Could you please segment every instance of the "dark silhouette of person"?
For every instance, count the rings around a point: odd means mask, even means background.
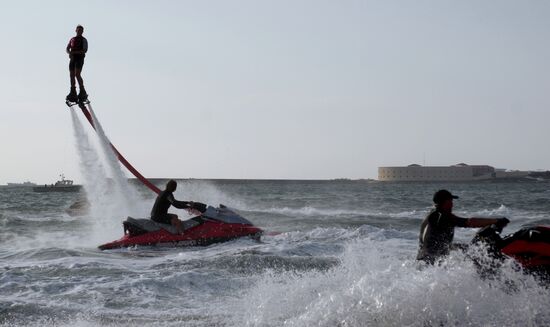
[[[83,26],[79,25],[76,28],[76,36],[71,38],[66,48],[66,51],[69,55],[70,59],[69,66],[71,87],[69,95],[67,95],[66,100],[74,102],[87,100],[88,95],[85,90],[83,80],[81,76],[81,72],[84,64],[84,59],[89,46],[86,38],[82,36],[84,30]],[[78,96],[76,92],[76,79],[78,82],[80,91]]]
[[[191,209],[203,212],[206,210],[206,205],[198,202],[186,201],[179,201],[174,198],[173,193],[177,188],[177,182],[174,180],[169,180],[166,185],[165,189],[159,193],[156,199],[151,212],[151,219],[156,222],[160,223],[169,224],[175,227],[179,233],[183,233],[184,230],[182,222],[176,214],[168,213],[168,209],[172,206],[181,209]]]
[[[449,254],[452,247],[455,227],[467,227],[472,228],[483,227],[494,224],[504,227],[510,222],[507,218],[464,218],[456,216],[452,213],[453,203],[453,199],[458,199],[458,196],[452,195],[448,190],[439,190],[433,195],[434,208],[422,222],[419,237],[419,248],[417,260],[422,260],[431,264],[435,263],[435,261]]]

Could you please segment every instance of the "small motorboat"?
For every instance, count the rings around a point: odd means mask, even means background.
[[[79,192],[82,187],[82,185],[73,184],[72,180],[65,179],[65,176],[62,174],[60,174],[61,179],[54,184],[49,185],[45,184],[44,186],[37,186],[33,187],[33,191],[41,193],[50,192]]]
[[[118,240],[98,246],[100,250],[104,250],[127,247],[138,246],[170,246],[168,247],[207,245],[214,243],[223,242],[242,237],[251,237],[257,239],[262,235],[263,231],[228,207],[221,205],[217,208],[210,206],[199,216],[183,221],[184,231],[181,235],[172,225],[158,223],[149,219],[137,219],[129,217],[123,222],[124,236]]]

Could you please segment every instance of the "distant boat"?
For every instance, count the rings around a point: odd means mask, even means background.
[[[83,186],[74,184],[72,180],[65,179],[64,175],[62,174],[60,175],[61,179],[54,184],[49,184],[51,185],[46,184],[43,186],[37,186],[33,187],[33,191],[36,192],[78,192],[81,188]]]
[[[27,182],[19,183],[7,183],[7,186],[16,187],[27,187],[34,186],[38,185],[29,181],[25,181]]]

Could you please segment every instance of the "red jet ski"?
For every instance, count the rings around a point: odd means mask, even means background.
[[[482,242],[487,244],[491,255],[496,258],[502,258],[505,256],[512,257],[528,271],[531,271],[545,275],[550,276],[550,226],[541,226],[525,227],[514,233],[504,237],[499,236],[503,228],[495,225],[491,225],[483,228],[478,232],[474,238],[473,243]]]
[[[249,221],[224,205],[220,205],[217,209],[209,205],[204,213],[200,216],[192,218],[183,222],[184,228],[184,234],[178,234],[174,226],[155,222],[150,219],[137,219],[129,217],[123,223],[124,231],[125,235],[118,240],[98,246],[100,250],[104,250],[141,245],[144,246],[168,246],[172,247],[181,246],[185,246],[208,245],[214,243],[223,242],[237,238],[249,236],[256,239],[260,237],[263,232],[260,228],[256,227]]]

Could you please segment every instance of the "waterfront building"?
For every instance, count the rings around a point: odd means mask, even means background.
[[[417,164],[413,164],[403,167],[378,167],[378,180],[383,181],[466,181],[481,180],[495,178],[495,168],[488,165],[469,165],[462,163],[451,166],[422,166]]]

